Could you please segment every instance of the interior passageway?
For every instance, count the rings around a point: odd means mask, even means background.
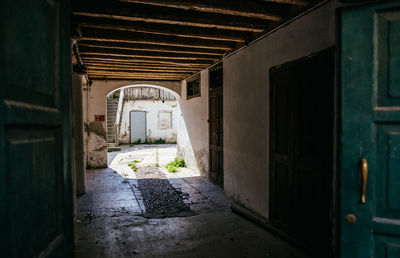
[[[146,164],[138,165],[138,169],[130,176],[125,177],[111,168],[94,170],[89,170],[86,175],[87,183],[87,193],[78,199],[78,227],[79,237],[76,249],[76,257],[232,257],[307,257],[302,253],[268,232],[233,213],[230,208],[230,201],[225,195],[222,189],[210,183],[189,169],[182,169],[175,173],[168,173],[164,168]],[[124,157],[149,159],[150,153],[156,149],[161,150],[163,146],[153,146],[140,145],[131,147],[124,147],[121,152],[109,153],[111,164],[119,161],[123,162]],[[175,145],[165,145],[160,159],[164,159]]]

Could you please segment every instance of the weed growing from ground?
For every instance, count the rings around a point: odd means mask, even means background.
[[[159,148],[156,148],[156,151],[155,156],[156,162],[155,166],[158,167],[159,167]]]
[[[168,172],[177,172],[180,167],[186,167],[186,166],[185,162],[183,158],[175,158],[174,160],[170,162],[166,165],[166,170],[167,168]]]
[[[134,161],[129,163],[128,162],[128,166],[134,171],[138,171],[136,170],[138,169],[135,162]]]

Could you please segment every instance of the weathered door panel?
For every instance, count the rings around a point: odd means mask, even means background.
[[[383,3],[355,6],[342,9],[339,18],[339,36],[341,74],[340,72],[342,107],[341,118],[342,122],[341,141],[341,180],[340,199],[341,203],[340,222],[340,246],[342,257],[400,257],[400,251],[400,109],[400,2]],[[366,159],[368,166],[368,173],[365,198],[365,204],[361,200],[362,188],[361,159]]]
[[[2,71],[0,93],[0,186],[1,224],[2,238],[0,252],[2,257],[62,257],[71,255],[73,246],[73,219],[72,180],[70,162],[70,97],[71,75],[70,71],[71,61],[69,31],[69,1],[2,1],[0,45],[1,49],[0,64]]]
[[[137,142],[138,141],[145,142],[147,138],[146,133],[146,112],[144,111],[131,111],[130,114],[130,118],[131,138],[131,143]]]
[[[271,225],[320,256],[329,257],[331,253],[331,235],[332,229],[330,209],[332,204],[332,182],[333,164],[332,160],[333,142],[333,81],[334,77],[333,68],[334,64],[333,50],[329,49],[310,57],[302,59],[271,69],[270,84],[271,113],[270,126],[270,205],[269,218]]]
[[[217,65],[217,67],[211,70],[210,73],[209,109],[209,126],[210,140],[209,144],[210,148],[210,174],[209,174],[211,182],[222,187],[223,187],[223,119],[223,77],[222,66]]]

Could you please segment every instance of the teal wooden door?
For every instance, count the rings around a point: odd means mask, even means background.
[[[340,214],[340,243],[341,257],[400,257],[400,1],[387,2],[343,8],[340,13],[339,36],[341,95],[341,130]],[[362,198],[364,181],[366,179],[365,198],[364,204]],[[362,175],[363,170],[368,173],[366,177],[366,173]]]
[[[0,15],[1,26],[0,31],[0,138],[0,226],[1,230],[0,257],[71,257],[73,248],[73,217],[72,182],[70,160],[70,114],[71,60],[69,32],[69,1],[45,0],[38,1],[6,0],[1,2]]]

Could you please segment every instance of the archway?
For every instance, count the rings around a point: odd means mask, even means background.
[[[106,122],[108,153],[108,166],[118,173],[123,176],[133,175],[133,172],[128,165],[129,162],[136,161],[138,166],[151,166],[157,164],[157,167],[162,166],[176,158],[177,154],[176,148],[179,119],[181,112],[178,101],[180,96],[174,91],[158,85],[140,84],[123,86],[112,91],[106,96],[106,105],[107,111]]]
[[[95,80],[83,93],[83,103],[85,138],[85,154],[87,162],[87,166],[90,168],[96,168],[107,167],[107,142],[106,119],[106,97],[108,94],[117,90],[129,87],[151,87],[165,90],[174,95],[178,101],[180,98],[180,82],[164,81],[155,81],[150,83],[146,81],[105,81]]]

